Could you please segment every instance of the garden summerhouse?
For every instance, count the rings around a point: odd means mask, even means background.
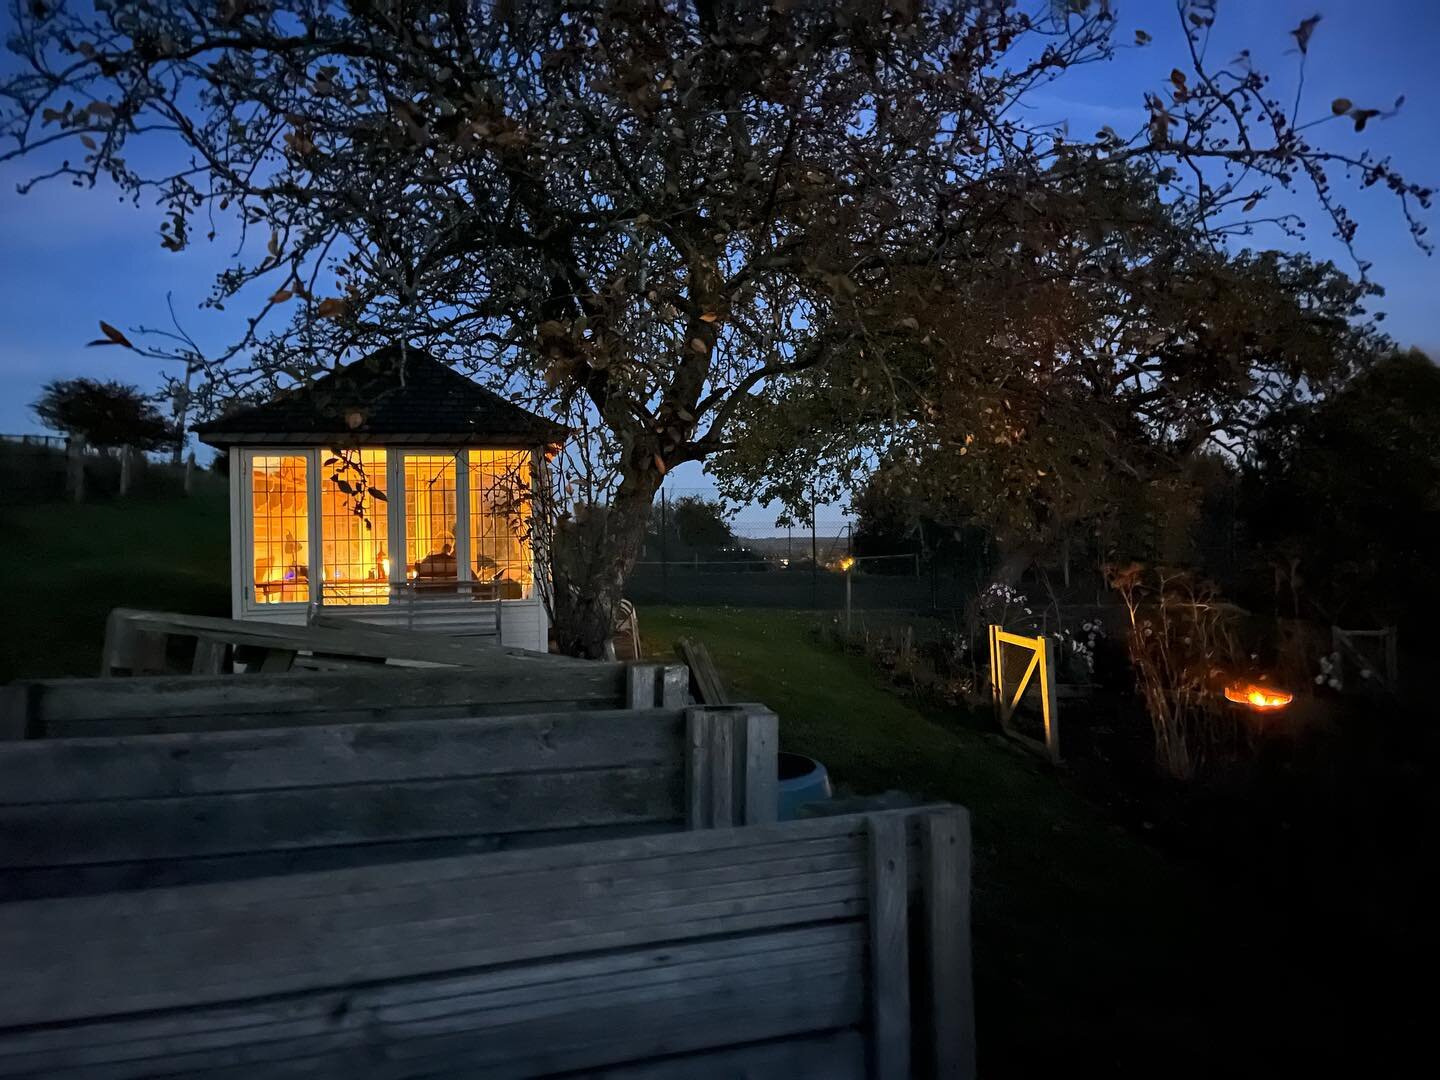
[[[532,517],[531,485],[551,449],[565,438],[565,428],[522,409],[421,351],[387,348],[265,402],[236,411],[197,430],[203,441],[229,454],[233,612],[235,618],[302,623],[320,608],[383,623],[495,634],[506,644],[544,651],[548,637],[540,538],[545,532]]]

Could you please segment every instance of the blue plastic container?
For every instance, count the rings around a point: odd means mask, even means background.
[[[797,819],[799,808],[803,805],[829,799],[833,794],[828,774],[824,766],[817,761],[803,755],[781,752],[778,756],[779,782],[778,809],[778,820],[784,821]]]

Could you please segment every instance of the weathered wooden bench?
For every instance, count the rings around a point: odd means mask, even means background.
[[[108,616],[100,676],[162,674],[173,670],[172,643],[185,643],[177,649],[193,674],[219,674],[237,660],[256,673],[290,671],[298,662],[311,667],[352,667],[361,662],[440,666],[481,666],[547,670],[584,665],[585,661],[499,645],[491,642],[436,633],[409,633],[358,624],[309,626],[118,608]]]
[[[608,1077],[858,1078],[973,1077],[974,1068],[969,949],[969,834],[964,810],[947,807],[628,839],[0,906],[0,1074],[62,1078],[359,1076],[367,1078],[531,1076],[563,1072]]]
[[[293,673],[245,676],[142,676],[120,679],[21,680],[0,688],[0,739],[136,734],[493,715],[573,709],[679,707],[687,703],[688,672],[678,664],[581,662],[540,668],[525,666],[413,669],[390,667],[363,673]]]
[[[774,822],[777,808],[777,717],[758,705],[728,708],[638,709],[92,738],[0,742],[0,899],[195,881],[677,829]]]

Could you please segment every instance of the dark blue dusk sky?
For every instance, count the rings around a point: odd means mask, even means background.
[[[183,323],[205,346],[217,347],[229,339],[241,317],[238,310],[223,313],[198,309],[215,273],[233,254],[233,238],[200,243],[177,255],[158,245],[159,213],[119,203],[113,190],[81,190],[51,182],[22,197],[14,189],[33,167],[23,161],[0,169],[0,432],[38,431],[27,406],[47,379],[85,374],[154,385],[156,364],[117,348],[86,349],[102,318],[123,328],[168,325],[165,294],[172,292]],[[1296,60],[1290,29],[1317,11],[1323,16],[1311,44],[1302,116],[1321,116],[1334,97],[1345,96],[1361,107],[1387,107],[1402,93],[1407,101],[1398,115],[1355,135],[1343,121],[1324,127],[1323,137],[1334,145],[1392,155],[1408,178],[1440,187],[1440,0],[1221,0],[1209,54],[1218,62],[1247,47],[1285,99],[1293,92]],[[1145,49],[1125,48],[1114,62],[1070,73],[1035,98],[1038,119],[1068,118],[1077,136],[1108,124],[1125,133],[1143,122],[1143,93],[1161,89],[1183,54],[1172,0],[1117,0],[1119,42],[1130,42],[1141,27],[1155,38]],[[1413,245],[1394,201],[1378,190],[1360,193],[1336,183],[1361,224],[1357,245],[1388,294],[1374,306],[1387,313],[1386,328],[1402,345],[1417,345],[1440,360],[1440,257],[1427,257]],[[1313,201],[1304,198],[1295,205],[1312,225],[1304,246],[1314,254],[1348,264]],[[673,480],[684,487],[706,484],[697,466],[677,470]],[[1284,236],[1271,231],[1252,238],[1255,247],[1294,246]],[[0,14],[8,37],[8,11]]]

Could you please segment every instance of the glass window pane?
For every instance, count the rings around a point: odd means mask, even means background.
[[[470,549],[478,599],[518,599],[531,596],[533,591],[530,479],[531,454],[527,451],[470,450],[469,457],[470,523]]]
[[[390,557],[388,547],[388,512],[385,449],[343,450],[331,449],[322,460],[321,484],[322,594],[324,604],[385,604],[389,598]]]
[[[308,459],[302,455],[255,456],[252,460],[252,563],[254,599],[258,603],[308,602]]]
[[[432,455],[404,455],[404,469],[407,578],[420,590],[452,590],[458,578],[458,565],[455,553],[457,518],[456,454],[448,453]]]

